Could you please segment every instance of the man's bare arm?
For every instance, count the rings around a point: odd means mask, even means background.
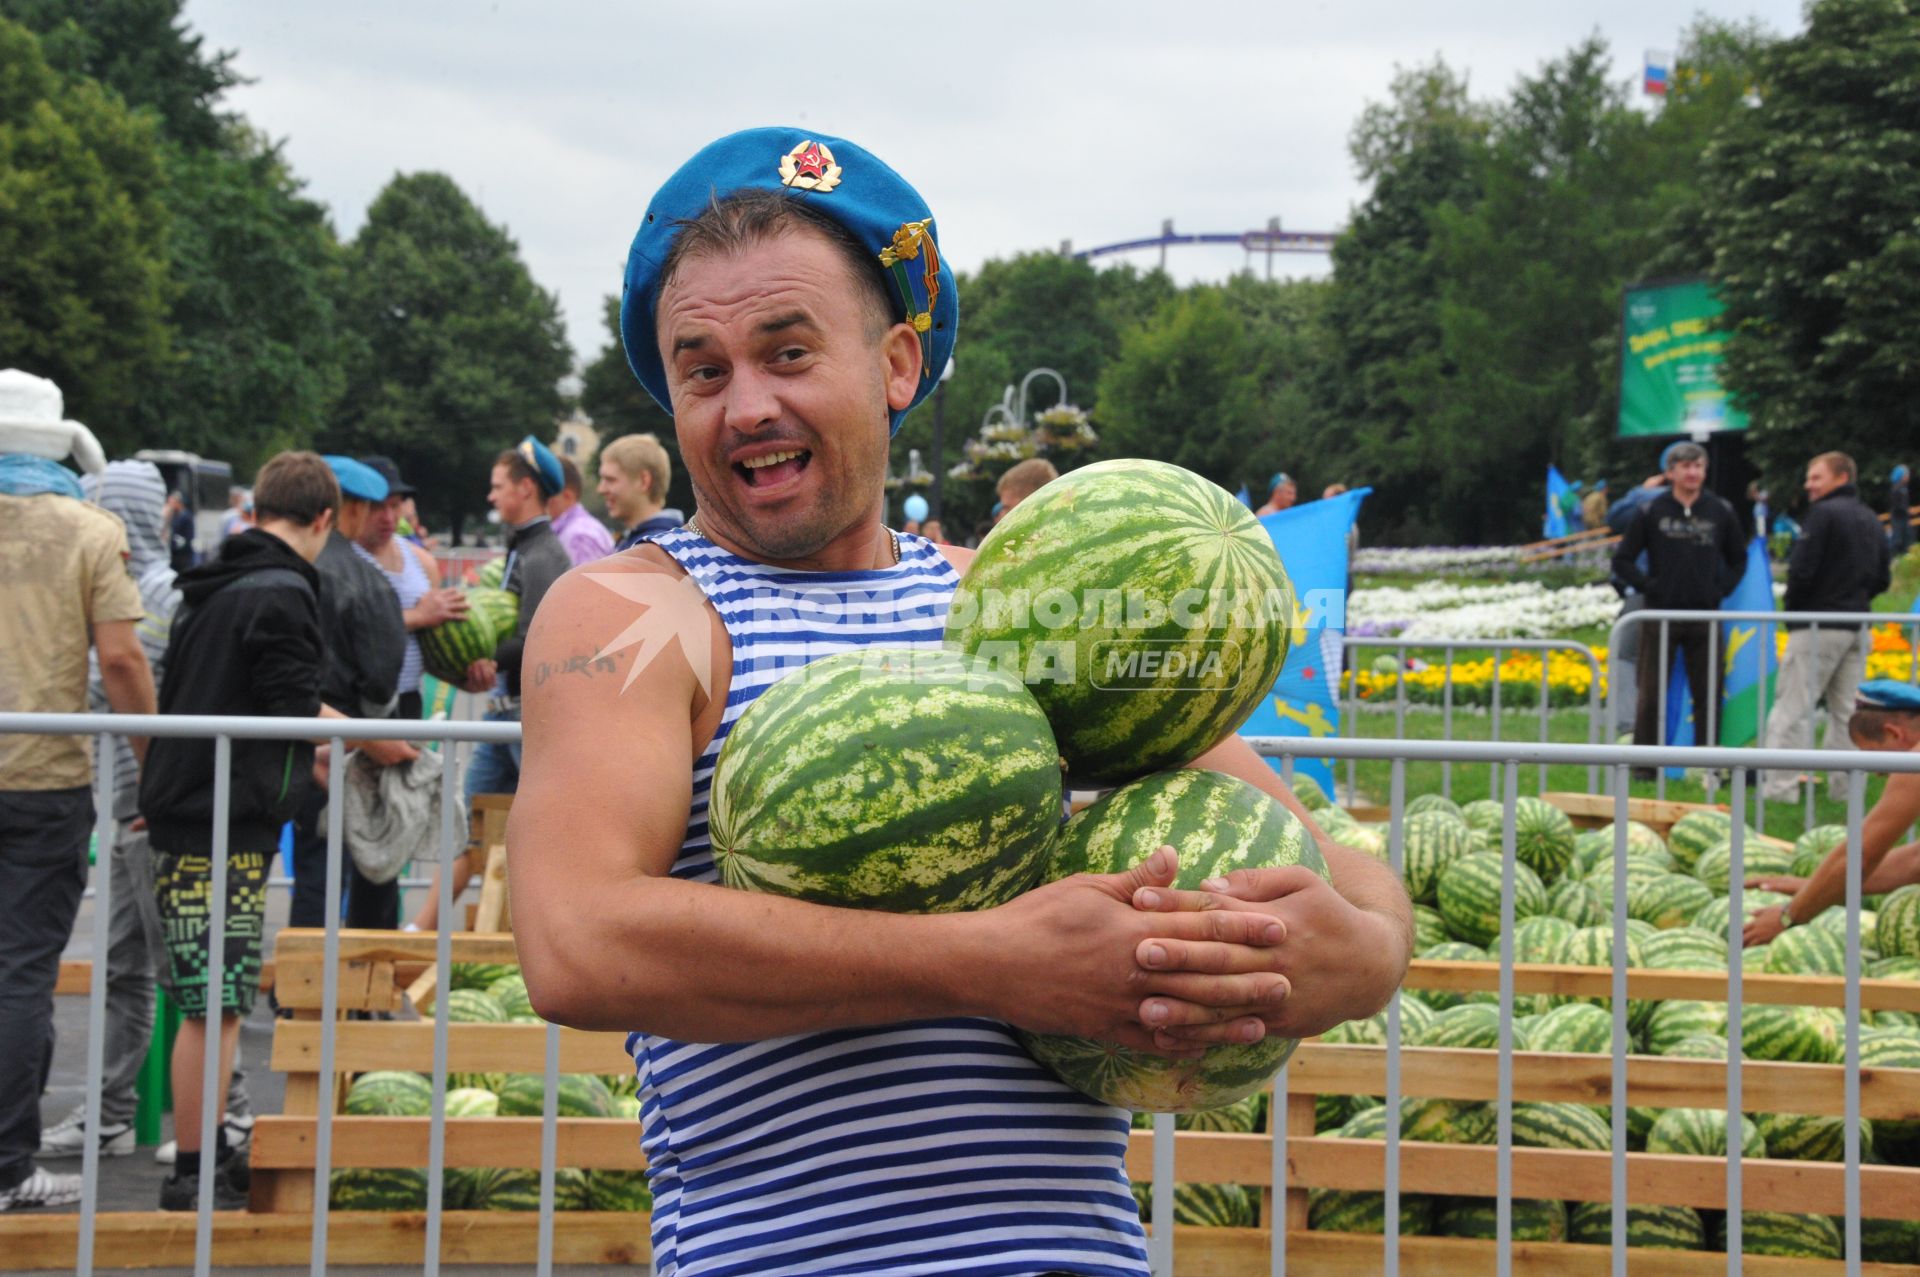
[[[157,713],[157,695],[150,665],[137,636],[135,620],[96,622],[92,627],[92,639],[99,665],[102,688],[111,709],[116,713],[148,715]],[[139,763],[144,764],[148,743],[147,737],[128,737],[129,743]]]
[[[1067,1032],[1153,1047],[1139,1017],[1142,1000],[1167,991],[1228,1007],[1261,1004],[1285,981],[1269,969],[1210,974],[1198,985],[1140,967],[1134,954],[1156,935],[1197,944],[1273,945],[1281,929],[1256,912],[1156,915],[1131,906],[1133,889],[1168,883],[1170,863],[1125,877],[1084,877],[1042,887],[1001,908],[972,914],[915,916],[837,909],[670,877],[687,825],[694,759],[716,717],[681,645],[608,647],[646,612],[635,593],[658,599],[654,607],[697,607],[706,624],[717,699],[731,660],[723,627],[675,569],[637,554],[572,572],[555,585],[529,633],[525,670],[523,768],[507,834],[516,931],[532,1002],[548,1019],[585,1028],[637,1028],[698,1041],[756,1040],[808,1031],[962,1014],[986,1015],[1040,1031]],[[1250,1016],[1227,1016],[1211,1025],[1217,1040],[1253,1040],[1262,1029]],[[637,588],[610,589],[602,573],[649,578]],[[684,633],[679,624],[662,624],[656,634]]]

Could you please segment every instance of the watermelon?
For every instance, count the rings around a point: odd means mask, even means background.
[[[1670,929],[1685,926],[1699,910],[1714,898],[1711,889],[1696,879],[1685,875],[1665,872],[1652,876],[1628,880],[1627,909],[1629,916],[1646,922],[1658,929]]]
[[[1625,1243],[1629,1247],[1697,1251],[1706,1248],[1706,1228],[1699,1213],[1686,1207],[1629,1204],[1626,1213]],[[1567,1241],[1580,1244],[1610,1245],[1612,1241],[1612,1205],[1605,1202],[1572,1203],[1569,1212]]]
[[[499,1097],[493,1092],[476,1088],[457,1088],[447,1091],[445,1098],[445,1116],[450,1118],[461,1117],[490,1117],[498,1115]]]
[[[1607,1054],[1612,1050],[1613,1030],[1611,1014],[1601,1007],[1581,1001],[1558,1005],[1538,1018],[1530,1034],[1530,1049],[1537,1052],[1557,1053]]]
[[[1842,1035],[1841,1014],[1835,1009],[1752,1003],[1742,1009],[1742,1054],[1756,1060],[1815,1063],[1834,1063],[1840,1058]]]
[[[1309,1195],[1308,1227],[1315,1231],[1357,1234],[1380,1235],[1385,1232],[1385,1198],[1383,1193],[1354,1190],[1310,1189]],[[1435,1200],[1427,1195],[1402,1193],[1399,1201],[1400,1235],[1407,1236],[1430,1234],[1433,1229]]]
[[[1845,826],[1828,824],[1807,829],[1793,844],[1790,874],[1799,877],[1811,877],[1832,850],[1845,845],[1847,834]]]
[[[1174,1185],[1174,1222],[1179,1225],[1249,1228],[1255,1224],[1257,1200],[1239,1184],[1195,1184],[1182,1183]]]
[[[500,641],[514,633],[518,623],[518,597],[504,590],[481,587],[467,591],[468,612],[466,616],[413,632],[421,653],[423,666],[427,673],[442,681],[457,684],[465,681],[468,669],[474,661],[491,659]]]
[[[1331,799],[1314,777],[1304,772],[1298,772],[1293,776],[1290,788],[1303,807],[1310,812],[1319,812],[1331,807]]]
[[[1806,925],[1828,931],[1844,947],[1847,921],[1847,913],[1843,905],[1825,910],[1808,921]],[[1877,924],[1877,910],[1862,908],[1858,912],[1863,961],[1871,961],[1865,956],[1871,949]]]
[[[1511,1126],[1513,1142],[1516,1146],[1542,1148],[1605,1151],[1611,1147],[1612,1138],[1610,1126],[1592,1108],[1582,1104],[1562,1102],[1519,1102],[1512,1105]]]
[[[1717,896],[1729,895],[1732,845],[1729,840],[1712,845],[1702,852],[1695,863],[1693,874]],[[1749,839],[1743,850],[1743,877],[1747,879],[1763,875],[1787,875],[1791,866],[1791,852],[1772,844]]]
[[[1413,907],[1414,933],[1414,952],[1421,955],[1428,949],[1451,940],[1444,921],[1436,908],[1416,903]]]
[[[589,1074],[561,1074],[556,1081],[555,1105],[557,1116],[604,1118],[613,1116],[613,1097],[599,1077]],[[512,1074],[499,1090],[499,1116],[543,1116],[545,1103],[545,1078],[539,1074]]]
[[[1584,878],[1591,870],[1598,857],[1611,851],[1613,844],[1599,829],[1585,829],[1576,831],[1573,854],[1565,871],[1567,875]]]
[[[1422,1001],[1413,990],[1402,990],[1398,996],[1402,1041],[1409,1040],[1431,1022],[1437,1013],[1430,1005]]]
[[[1656,859],[1672,868],[1674,860],[1667,843],[1651,826],[1636,820],[1628,820],[1626,828],[1626,843],[1629,856],[1638,856]],[[1616,839],[1616,826],[1610,822],[1597,830],[1604,838],[1609,849],[1614,847]]]
[[[466,1209],[534,1212],[540,1209],[540,1171],[532,1168],[477,1168],[471,1172]],[[591,1209],[591,1196],[586,1172],[573,1168],[555,1168],[555,1210],[581,1211]]]
[[[427,1207],[428,1180],[425,1171],[417,1168],[381,1168],[377,1169],[337,1169],[332,1172],[329,1183],[329,1204],[332,1209],[344,1211],[424,1211]]]
[[[1502,856],[1495,852],[1476,852],[1456,860],[1441,874],[1437,893],[1440,912],[1454,935],[1465,942],[1489,947],[1498,936],[1502,911]],[[1524,864],[1514,864],[1514,922],[1548,912],[1546,892],[1536,872]]]
[[[1233,1133],[1254,1133],[1259,1115],[1259,1095],[1255,1094],[1221,1107],[1179,1114],[1175,1120],[1176,1129],[1181,1130]]]
[[[1418,1036],[1409,1040],[1411,1045],[1438,1048],[1475,1049],[1494,1049],[1498,1046],[1500,1030],[1500,1015],[1497,1007],[1481,1003],[1455,1006],[1439,1013],[1430,1025],[1426,1026]]]
[[[585,1173],[589,1208],[598,1211],[617,1211],[642,1212],[651,1210],[652,1198],[645,1171],[587,1169]]]
[[[1842,1233],[1830,1217],[1822,1215],[1742,1211],[1741,1234],[1743,1255],[1839,1260],[1844,1257]],[[1724,1221],[1717,1221],[1714,1228],[1715,1249],[1726,1250],[1726,1232]]]
[[[715,765],[710,825],[715,859],[726,885],[834,905],[911,913],[957,912],[1001,905],[1035,885],[1059,822],[1063,794],[1053,734],[1034,699],[1019,682],[979,659],[955,652],[869,648],[827,656],[785,677],[761,694],[735,723]]]
[[[1732,831],[1732,818],[1725,812],[1714,810],[1689,812],[1668,830],[1667,844],[1676,868],[1683,872],[1692,872],[1701,853],[1714,844],[1728,840]]]
[[[1337,839],[1343,831],[1355,828],[1360,824],[1356,818],[1344,808],[1337,805],[1326,805],[1321,807],[1309,809],[1313,818],[1323,831]]]
[[[1754,1117],[1755,1124],[1766,1144],[1769,1157],[1783,1160],[1837,1162],[1844,1160],[1845,1138],[1845,1121],[1840,1116],[1769,1113],[1756,1113]],[[1860,1140],[1863,1155],[1870,1155],[1873,1145],[1874,1123],[1861,1119]]]
[[[1716,934],[1692,925],[1664,930],[1641,944],[1641,965],[1646,968],[1664,970],[1726,971],[1727,967],[1727,942],[1724,932]]]
[[[475,570],[473,577],[474,583],[482,587],[499,588],[503,584],[506,565],[506,556],[499,556],[488,560]]]
[[[1554,954],[1577,929],[1572,923],[1548,913],[1524,920],[1516,925],[1514,936],[1514,956],[1517,963],[1545,963],[1553,961]]]
[[[1687,1000],[1670,1000],[1656,1003],[1648,1018],[1645,1033],[1647,1049],[1654,1054],[1664,1055],[1683,1040],[1701,1034],[1725,1035],[1728,1021],[1727,1009],[1724,1003]]]
[[[1388,840],[1389,831],[1385,825],[1374,823],[1357,823],[1342,830],[1337,840],[1343,845],[1366,854],[1384,863],[1390,863]]]
[[[1523,796],[1515,800],[1515,850],[1519,861],[1534,871],[1543,884],[1550,884],[1561,877],[1572,858],[1575,830],[1568,816],[1554,805],[1539,797]]]
[[[1422,952],[1419,956],[1422,960],[1488,963],[1495,961],[1483,948],[1462,942],[1449,941]],[[1413,991],[1414,996],[1422,1000],[1432,1011],[1441,1012],[1469,1001],[1472,995],[1437,989],[1421,989]]]
[[[1865,1218],[1861,1222],[1862,1258],[1866,1263],[1912,1264],[1920,1257],[1920,1221]]]
[[[1061,830],[1044,875],[1049,881],[1083,872],[1110,873],[1130,868],[1165,843],[1181,852],[1177,888],[1193,890],[1203,881],[1241,867],[1303,865],[1326,880],[1328,868],[1304,827],[1277,802],[1248,783],[1218,773],[1182,768],[1127,785],[1077,813]],[[1029,1053],[1070,1085],[1095,1098],[1134,1111],[1175,1112],[1222,1107],[1262,1088],[1294,1052],[1294,1040],[1270,1036],[1257,1043],[1215,1046],[1197,1060],[1161,1058],[1108,1041],[1016,1031]]]
[[[515,970],[503,976],[488,986],[487,992],[501,1007],[510,1021],[516,1017],[534,1015],[524,977],[519,971]]]
[[[1567,1222],[1565,1206],[1560,1200],[1515,1198],[1511,1201],[1510,1220],[1511,1237],[1516,1242],[1558,1242],[1566,1240]],[[1496,1204],[1492,1199],[1477,1197],[1451,1197],[1444,1200],[1435,1219],[1433,1233],[1441,1236],[1492,1239],[1497,1236]]]
[[[518,967],[502,964],[489,964],[457,962],[452,964],[449,985],[452,990],[485,990],[498,980],[518,972]]]
[[[1874,946],[1884,958],[1899,957],[1920,958],[1920,885],[1907,885],[1889,893],[1877,911]]]
[[[450,1072],[447,1081],[448,1090],[463,1089],[474,1089],[497,1093],[505,1083],[509,1075],[501,1073],[461,1072]]]
[[[1295,609],[1293,591],[1270,534],[1224,489],[1182,468],[1140,458],[1086,465],[1057,479],[1010,511],[983,541],[951,601],[945,637],[950,645],[1003,664],[1030,685],[1052,724],[1075,787],[1115,786],[1192,761],[1237,729],[1273,687],[1288,650]]]
[[[1887,1069],[1891,1068],[1920,1070],[1920,1030],[1875,1028],[1860,1033],[1859,1056],[1862,1068]],[[1914,1154],[1920,1152],[1920,1119],[1883,1119],[1874,1122],[1876,1146],[1889,1156],[1909,1165],[1920,1163]]]
[[[613,1117],[629,1121],[639,1121],[641,1102],[637,1094],[620,1094],[613,1097]]]
[[[1470,828],[1456,816],[1436,809],[1407,815],[1403,829],[1404,864],[1403,875],[1409,897],[1416,902],[1431,904],[1435,902],[1439,880],[1446,869],[1471,852],[1472,842]]]
[[[1459,814],[1472,829],[1488,838],[1494,845],[1499,842],[1504,823],[1504,806],[1500,801],[1492,799],[1478,799],[1462,805],[1459,809]]]
[[[1731,904],[1729,899],[1723,896],[1707,903],[1694,917],[1692,926],[1724,938],[1728,935]],[[1758,910],[1786,903],[1791,898],[1784,894],[1755,889],[1748,889],[1743,894],[1742,913],[1743,920],[1750,920]]]
[[[1458,819],[1465,823],[1462,808],[1445,795],[1430,793],[1417,796],[1408,802],[1403,809],[1404,816],[1409,817],[1428,812],[1440,812]]]
[[[1371,1017],[1348,1021],[1336,1025],[1322,1034],[1320,1041],[1331,1044],[1384,1046],[1387,1037],[1384,1012]]]
[[[349,1088],[345,1100],[345,1113],[354,1116],[398,1116],[423,1117],[431,1114],[432,1088],[428,1079],[418,1073],[399,1071],[376,1071],[360,1075]]]
[[[1828,928],[1797,925],[1781,933],[1770,943],[1764,969],[1771,974],[1840,976],[1844,974],[1845,954],[1843,941]]]
[[[1576,930],[1556,953],[1553,960],[1558,965],[1612,968],[1615,964],[1613,929],[1609,926],[1591,926]],[[1586,1002],[1602,1008],[1610,1007],[1610,998],[1567,994],[1553,994],[1549,1000],[1554,1007]],[[1629,931],[1626,937],[1624,964],[1629,967],[1642,967],[1640,941]],[[1630,1002],[1630,1017],[1633,1013],[1635,1002]]]
[[[498,1001],[482,988],[466,988],[452,990],[446,998],[449,1023],[508,1023],[508,1014]]]
[[[1668,1108],[1661,1113],[1647,1135],[1647,1152],[1717,1157],[1727,1156],[1727,1114],[1722,1111],[1686,1108]],[[1767,1147],[1755,1124],[1742,1115],[1742,1157],[1763,1158],[1767,1156]]]
[[[1497,1109],[1490,1103],[1441,1098],[1409,1097],[1402,1100],[1402,1138],[1409,1141],[1484,1145],[1493,1144],[1497,1134]]]
[[[597,1075],[616,1099],[624,1095],[637,1094],[638,1084],[637,1072],[630,1070],[621,1073]]]
[[[1605,901],[1610,898],[1610,893],[1604,898],[1584,881],[1564,876],[1548,890],[1548,913],[1581,927],[1596,925],[1608,919],[1608,911]]]
[[[1727,1059],[1728,1042],[1724,1034],[1698,1033],[1682,1039],[1660,1054],[1675,1058],[1718,1060],[1723,1062]]]

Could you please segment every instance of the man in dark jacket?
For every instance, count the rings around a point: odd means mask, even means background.
[[[1705,449],[1695,443],[1670,444],[1661,461],[1670,487],[1647,502],[1620,541],[1612,560],[1613,577],[1644,596],[1649,610],[1717,610],[1743,574],[1746,555],[1738,517],[1729,503],[1704,488],[1707,466]],[[1667,622],[1669,661],[1683,659],[1692,698],[1695,742],[1711,744],[1709,706],[1717,706],[1724,659],[1709,678],[1711,622]],[[1661,625],[1644,623],[1639,626],[1637,703],[1634,727],[1634,744],[1660,743],[1660,690],[1667,680],[1660,661]],[[1636,769],[1635,779],[1652,779],[1652,769]],[[1644,551],[1644,569],[1637,561]]]
[[[1857,497],[1855,462],[1844,453],[1828,451],[1809,462],[1804,485],[1810,504],[1800,537],[1789,558],[1785,610],[1790,613],[1870,611],[1873,598],[1890,587],[1890,558],[1887,540],[1874,513]],[[1790,626],[1786,653],[1777,678],[1778,695],[1768,720],[1767,748],[1811,748],[1815,709],[1824,702],[1828,720],[1825,747],[1835,749],[1852,748],[1847,728],[1870,646],[1870,627]],[[1799,776],[1787,771],[1768,771],[1763,779],[1763,795],[1771,801],[1797,798]],[[1836,773],[1829,782],[1837,788],[1842,782]]]
[[[158,709],[164,714],[273,716],[310,720],[322,713],[319,688],[323,651],[315,561],[330,533],[339,497],[333,474],[317,454],[298,452],[276,456],[260,471],[255,492],[259,526],[224,541],[217,558],[178,577],[181,601],[169,636]],[[202,1077],[207,1055],[210,890],[214,847],[216,743],[209,738],[155,738],[142,771],[138,809],[148,823],[156,894],[165,942],[164,982],[183,1013],[172,1068],[178,1154],[173,1175],[161,1186],[162,1209],[194,1209],[199,1192]],[[224,1096],[241,1019],[250,1011],[258,988],[266,880],[280,830],[307,792],[314,754],[311,720],[287,740],[233,740],[230,749],[226,867],[225,932],[217,1059]],[[222,1209],[244,1206],[244,1157],[228,1155],[221,1129],[215,1197]]]
[[[347,456],[326,456],[340,489],[339,515],[316,562],[325,653],[320,689],[322,699],[331,709],[348,718],[388,718],[396,711],[399,678],[406,651],[407,631],[398,599],[383,574],[353,548],[376,504],[387,500],[388,483],[378,470]],[[288,925],[310,927],[324,926],[326,838],[319,825],[326,806],[326,794],[316,789],[300,807],[294,822],[294,888]],[[399,882],[375,884],[360,873],[347,846],[343,880],[347,883],[345,927],[390,930],[399,926]],[[357,747],[382,765],[411,761],[419,751],[404,742],[366,742]]]

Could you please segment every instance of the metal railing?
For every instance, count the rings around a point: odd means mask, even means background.
[[[1844,1205],[1847,1272],[1861,1271],[1861,836],[1866,774],[1920,774],[1920,755],[1549,743],[1258,738],[1250,743],[1290,773],[1295,758],[1324,757],[1391,764],[1388,858],[1396,872],[1403,871],[1407,765],[1415,761],[1494,766],[1503,772],[1502,871],[1499,950],[1495,1209],[1497,1272],[1510,1273],[1513,1251],[1514,958],[1517,771],[1524,766],[1572,765],[1604,768],[1615,783],[1611,923],[1614,954],[1627,951],[1627,768],[1684,764],[1732,768],[1736,811],[1744,795],[1744,767],[1821,768],[1844,771],[1850,779],[1846,830],[1850,855],[1845,888]],[[124,734],[213,738],[216,758],[212,900],[224,900],[228,841],[227,797],[234,740],[288,739],[289,720],[0,714],[0,733]],[[339,1006],[342,767],[330,768],[325,957],[319,1038],[311,1272],[326,1272],[336,1030]],[[1625,964],[1616,960],[1611,974],[1612,1271],[1626,1274],[1628,982]],[[424,1273],[439,1273],[445,1180],[449,998],[435,999]],[[518,724],[368,721],[324,723],[337,757],[349,741],[376,739],[508,742],[518,737]],[[101,874],[102,892],[93,920],[94,969],[88,1008],[86,1130],[100,1129],[110,875]],[[547,1025],[537,1272],[552,1273],[557,1131],[555,1088],[560,1062],[558,1027]],[[1173,1120],[1161,1115],[1154,1124],[1151,1256],[1157,1277],[1174,1273]],[[1727,1272],[1741,1272],[1741,1056],[1736,1048],[1728,1058]],[[212,1272],[212,1160],[219,1103],[217,1069],[205,1069],[200,1141],[203,1174],[195,1231],[195,1274]],[[1728,1005],[1730,1043],[1739,1043],[1745,972],[1739,959],[1744,892],[1744,830],[1737,819],[1731,825]],[[1399,1272],[1400,1126],[1392,1119],[1385,1126],[1383,1273]],[[93,1235],[98,1214],[99,1143],[86,1141],[77,1272],[87,1277],[95,1270]],[[1288,1188],[1287,1072],[1281,1071],[1271,1112],[1271,1185],[1278,1204]],[[1402,1095],[1402,1027],[1396,998],[1386,1012],[1385,1087],[1389,1118],[1396,1117]],[[208,1006],[218,1008],[224,973],[224,909],[210,909]],[[113,750],[100,749],[95,792],[102,840],[112,837]],[[443,771],[440,846],[443,860],[456,850],[454,768]],[[1270,1272],[1284,1273],[1289,1233],[1280,1215],[1272,1221]],[[450,926],[436,935],[435,970],[447,989],[453,948]],[[441,875],[441,918],[452,916],[451,875]]]

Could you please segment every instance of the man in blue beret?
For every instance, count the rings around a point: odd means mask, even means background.
[[[1862,895],[1881,894],[1920,881],[1920,843],[1896,844],[1920,817],[1920,773],[1889,774],[1880,798],[1862,820],[1860,842]],[[1764,874],[1747,880],[1747,886],[1793,894],[1785,905],[1758,910],[1746,925],[1743,942],[1748,946],[1767,943],[1789,927],[1809,924],[1825,909],[1844,902],[1848,848],[1844,842],[1832,850],[1809,878]],[[1920,754],[1920,687],[1887,679],[1860,682],[1847,730],[1855,748],[1879,752]]]
[[[1255,511],[1256,516],[1261,517],[1283,511],[1292,507],[1297,501],[1297,484],[1285,471],[1274,473],[1269,485],[1270,492],[1268,500]]]
[[[669,412],[698,505],[693,520],[559,581],[534,626],[526,656],[524,775],[508,829],[516,931],[532,1002],[547,1019],[582,1027],[631,1030],[653,1193],[654,1265],[666,1277],[727,1273],[1146,1274],[1145,1243],[1124,1166],[1130,1116],[1070,1090],[1022,1052],[1011,1028],[1089,1036],[1186,1058],[1212,1043],[1304,1036],[1380,1008],[1396,989],[1409,953],[1410,908],[1389,869],[1325,842],[1337,889],[1310,874],[1253,873],[1211,896],[1170,890],[1176,857],[1164,848],[1132,872],[1045,885],[1000,908],[937,917],[845,910],[721,887],[706,824],[713,765],[741,712],[782,675],[822,655],[873,645],[936,649],[968,551],[889,530],[883,520],[889,434],[931,390],[953,347],[958,304],[931,210],[900,176],[855,143],[794,129],[754,129],[710,144],[667,181],[646,211],[629,255],[621,327],[635,375]],[[1261,786],[1298,813],[1298,803],[1264,762],[1233,736],[1202,761]]]

